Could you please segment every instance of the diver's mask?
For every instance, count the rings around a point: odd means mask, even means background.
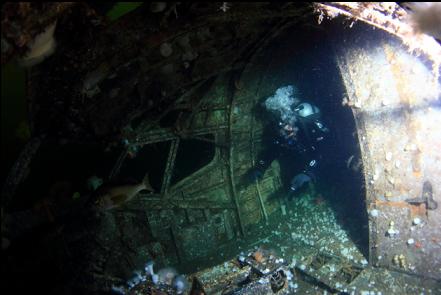
[[[319,108],[315,106],[310,104],[311,103],[303,102],[305,103],[301,103],[294,108],[294,110],[293,110],[296,115],[302,118],[304,118],[317,114],[321,113],[320,112]]]

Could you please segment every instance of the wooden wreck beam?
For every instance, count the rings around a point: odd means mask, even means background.
[[[146,196],[140,196],[128,204],[127,204],[126,208],[129,210],[156,210],[179,209],[235,209],[235,205],[231,203],[220,202],[212,201],[197,199],[190,200],[174,199],[153,198]]]
[[[255,185],[256,185],[256,189],[259,202],[263,215],[265,222],[268,223],[268,216],[266,208],[264,204],[264,203],[261,192],[259,182],[260,181],[256,180]]]
[[[180,137],[170,129],[163,128],[159,131],[139,133],[137,136],[135,144],[140,144],[140,145],[156,143],[157,142],[161,142],[169,140],[174,140]],[[185,133],[186,137],[192,138],[193,137],[208,134],[216,133],[220,130],[228,127],[224,125],[218,125],[220,126],[195,129]]]
[[[235,183],[233,164],[233,159],[234,151],[233,144],[230,144],[228,151],[228,158],[226,162],[227,170],[228,185],[230,189],[232,201],[233,201],[237,219],[239,226],[241,235],[245,237],[245,232],[244,225],[242,219],[241,210],[238,198],[238,194],[236,190]],[[229,126],[227,134],[227,141],[232,143],[233,137],[233,118],[232,114],[233,110],[232,106],[235,95],[234,86],[234,82],[236,79],[236,73],[233,72],[230,79],[229,86],[230,91],[229,92],[230,111],[227,112],[228,116],[228,124]]]
[[[8,175],[2,188],[2,207],[7,208],[12,199],[16,192],[19,186],[26,178],[30,170],[30,165],[32,160],[37,153],[42,143],[43,139],[42,137],[35,137],[28,141],[15,162]]]
[[[128,149],[127,148],[123,151],[122,151],[116,162],[111,171],[108,177],[108,180],[110,180],[114,178],[119,172],[121,167],[127,156]]]
[[[175,164],[175,161],[180,141],[179,137],[176,140],[172,141],[170,148],[165,170],[163,180],[161,191],[161,195],[163,195],[163,197],[167,197],[167,192],[168,192],[172,176]]]

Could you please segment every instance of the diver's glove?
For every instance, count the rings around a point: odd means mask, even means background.
[[[248,177],[247,177],[249,182],[255,182],[261,180],[263,178],[264,172],[260,167],[253,167],[248,173]]]
[[[257,162],[257,165],[253,168],[252,169],[252,179],[254,182],[262,179],[270,163],[271,162],[261,159]]]
[[[240,181],[239,182],[239,187],[244,187],[256,182],[257,181],[262,179],[265,171],[262,167],[256,166],[258,167],[253,167],[251,168],[242,176]]]

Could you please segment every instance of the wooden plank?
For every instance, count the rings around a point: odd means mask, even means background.
[[[127,204],[126,208],[134,210],[155,210],[178,209],[235,209],[235,205],[232,203],[203,200],[191,200],[173,199],[151,198],[143,196],[140,196]]]
[[[180,141],[179,137],[177,139],[173,141],[170,148],[168,157],[164,174],[163,182],[161,190],[161,195],[166,195],[169,189],[171,179],[175,163],[176,156]]]

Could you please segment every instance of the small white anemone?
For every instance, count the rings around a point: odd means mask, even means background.
[[[387,232],[389,236],[393,237],[394,236],[399,234],[399,231],[393,228],[389,228]]]
[[[157,285],[159,282],[159,276],[157,274],[153,274],[155,275],[152,275],[152,280],[153,284]]]
[[[149,261],[145,266],[145,270],[147,275],[153,276],[154,274],[154,268],[153,270],[154,263],[153,261]]]
[[[415,217],[413,220],[413,224],[416,225],[417,225],[421,224],[422,220],[418,217]]]
[[[171,285],[173,281],[173,280],[178,274],[176,270],[174,268],[170,267],[166,267],[158,271],[159,281],[164,284]]]
[[[375,209],[373,209],[370,211],[370,215],[373,217],[378,217],[379,213],[379,210]]]
[[[178,275],[173,279],[173,283],[172,284],[175,289],[177,294],[181,294],[185,292],[188,288],[189,285],[187,280],[186,279],[183,275]]]

